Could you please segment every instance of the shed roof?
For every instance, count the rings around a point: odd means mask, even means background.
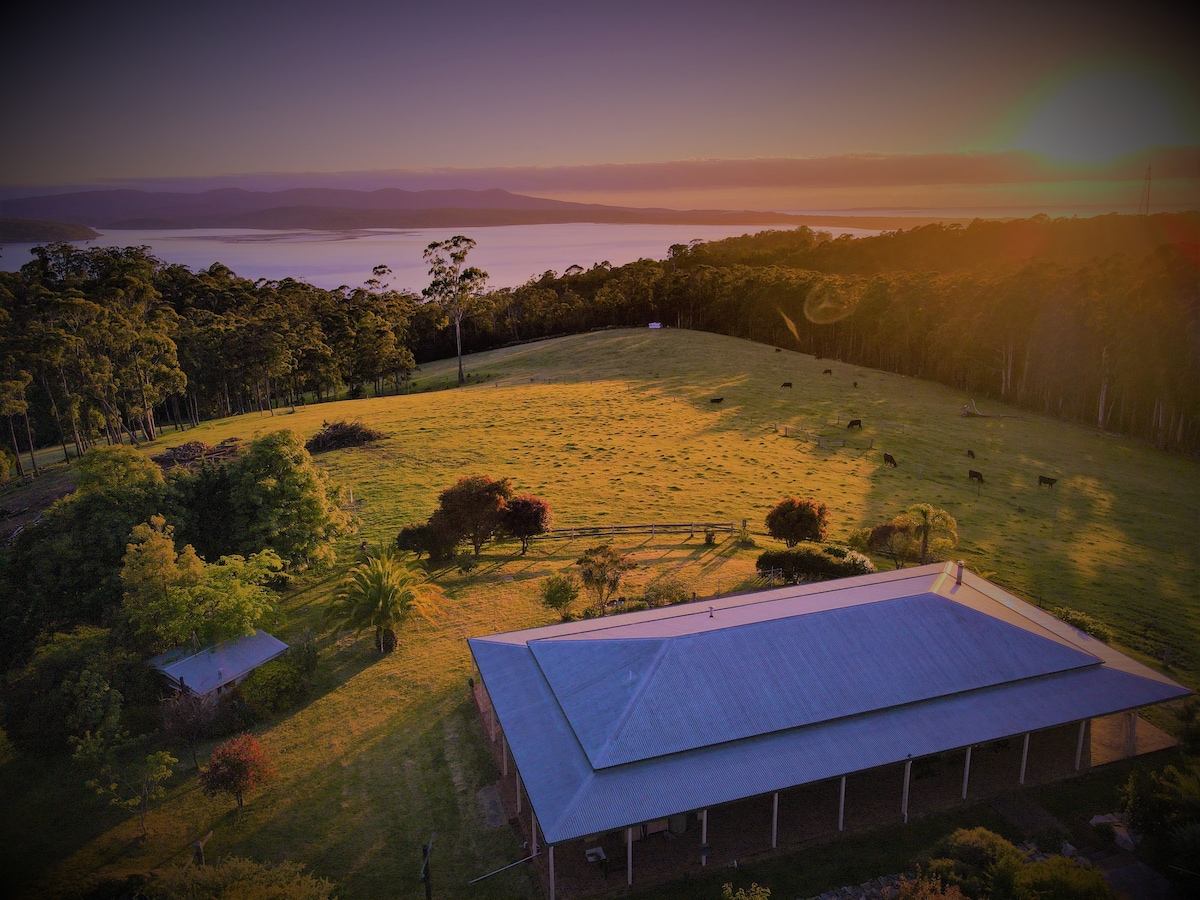
[[[288,645],[262,630],[256,629],[253,634],[221,642],[198,651],[187,648],[179,648],[151,659],[150,665],[178,686],[183,687],[198,695],[205,695],[226,684],[238,681],[259,666],[279,656],[288,649]]]
[[[936,565],[636,613],[471,639],[471,648],[546,838],[551,843],[903,760],[1184,696],[1188,690],[967,571],[958,585],[951,566]]]

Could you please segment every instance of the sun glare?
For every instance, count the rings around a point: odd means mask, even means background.
[[[1024,105],[1023,115],[1018,114],[1014,129],[1016,136],[1010,148],[1036,152],[1066,162],[1089,164],[1101,163],[1154,146],[1181,146],[1196,141],[1195,122],[1187,122],[1179,104],[1166,87],[1144,74],[1127,69],[1105,68],[1075,74],[1046,86]]]

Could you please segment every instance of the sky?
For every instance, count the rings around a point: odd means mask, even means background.
[[[1161,208],[1200,205],[1200,60],[1193,31],[1168,4],[883,2],[530,2],[430,4],[405,2],[117,2],[110,4],[29,4],[5,16],[5,52],[0,55],[0,187],[6,197],[88,185],[197,190],[223,186],[497,187],[565,199],[685,208],[822,209],[1138,205],[1146,165],[1154,166],[1154,195]]]

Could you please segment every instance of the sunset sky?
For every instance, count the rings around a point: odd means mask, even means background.
[[[791,2],[542,3],[216,2],[30,5],[6,16],[0,182],[7,196],[38,193],[46,186],[125,186],[193,190],[230,185],[269,189],[302,185],[361,187],[496,187],[558,198],[633,205],[775,209],[1018,206],[1136,208],[1145,166],[1153,164],[1156,208],[1200,206],[1200,60],[1193,31],[1167,5]]]

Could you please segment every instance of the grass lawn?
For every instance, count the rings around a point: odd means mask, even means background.
[[[959,520],[961,556],[971,568],[1037,603],[1074,606],[1113,625],[1122,648],[1150,662],[1171,646],[1174,677],[1193,686],[1200,682],[1200,557],[1195,524],[1200,506],[1200,466],[1129,441],[989,403],[979,409],[1004,418],[961,418],[958,409],[970,399],[944,387],[715,335],[675,330],[624,330],[569,337],[469,357],[469,386],[453,390],[454,360],[424,367],[411,393],[244,416],[161,437],[152,452],[188,440],[218,441],[288,428],[308,437],[326,420],[359,419],[390,435],[378,445],[317,456],[337,481],[352,489],[361,531],[338,549],[348,562],[361,539],[390,544],[401,525],[428,517],[439,491],[467,473],[509,476],[518,490],[544,496],[554,508],[557,526],[746,520],[764,548],[764,514],[785,495],[812,496],[829,504],[833,540],[925,501],[945,509]],[[237,854],[264,860],[294,859],[339,882],[344,898],[419,897],[420,844],[434,831],[438,897],[534,897],[537,889],[521,867],[469,889],[465,881],[521,857],[515,831],[485,828],[475,793],[497,777],[466,693],[471,667],[465,637],[550,622],[535,596],[539,578],[569,566],[596,539],[538,541],[523,558],[516,543],[487,546],[475,570],[438,573],[448,599],[437,623],[412,626],[391,657],[375,657],[370,641],[324,635],[319,683],[309,703],[259,730],[281,774],[235,814],[232,800],[201,795],[189,763],[181,767],[165,803],[149,815],[150,839],[137,841],[137,825],[87,798],[69,762],[24,762],[0,744],[0,792],[8,806],[0,832],[0,872],[26,894],[102,872],[140,871],[186,861],[189,843],[213,829],[207,857]],[[701,596],[748,587],[758,549],[738,549],[727,534],[708,548],[699,534],[617,539],[640,563],[621,594],[671,570]],[[918,828],[911,826],[863,865],[887,865],[859,875],[816,861],[877,840],[866,836],[807,852],[798,863],[766,862],[761,882],[802,894],[896,870]],[[318,618],[346,569],[311,576],[284,599],[274,631],[288,641],[319,632]],[[834,450],[794,436],[799,431],[847,442]],[[1054,489],[1036,487],[1039,473],[1059,478]],[[967,482],[968,467],[984,472],[982,488]],[[881,467],[884,449],[898,458],[898,469]],[[850,418],[862,418],[863,431],[846,432]]]

